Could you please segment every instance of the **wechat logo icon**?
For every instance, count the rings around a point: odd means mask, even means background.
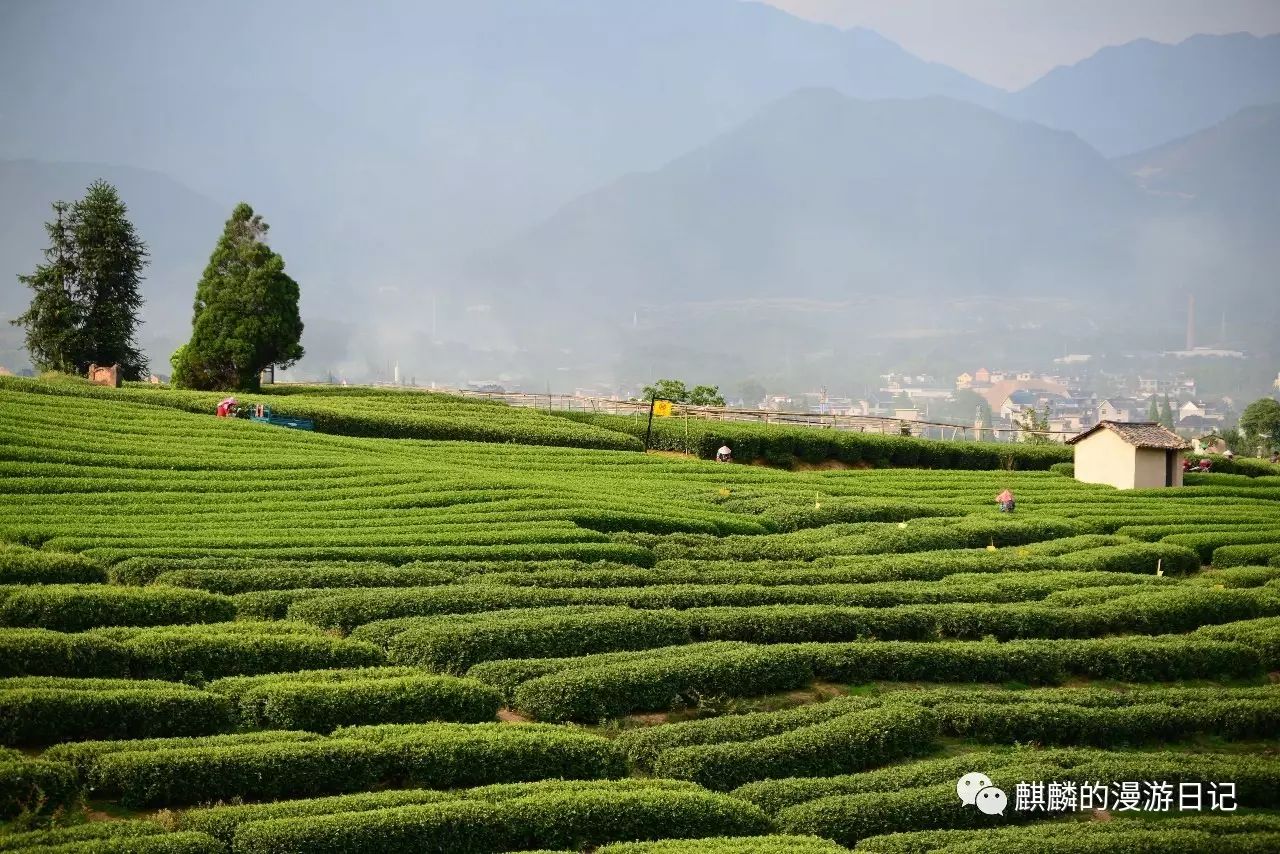
[[[1001,789],[994,786],[989,778],[977,772],[972,772],[961,777],[957,784],[957,793],[964,806],[974,806],[986,815],[1003,815],[1007,805],[1007,794]]]

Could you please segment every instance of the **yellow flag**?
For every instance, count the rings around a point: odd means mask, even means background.
[[[670,400],[655,400],[653,404],[653,414],[658,417],[671,417],[673,405]]]

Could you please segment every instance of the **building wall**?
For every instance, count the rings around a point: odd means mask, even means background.
[[[1164,487],[1166,482],[1166,451],[1162,449],[1142,448],[1136,450],[1134,488],[1157,488]]]
[[[1075,478],[1081,482],[1113,485],[1118,489],[1130,489],[1135,487],[1136,449],[1108,429],[1102,429],[1075,445],[1074,464]],[[1163,485],[1163,468],[1161,468],[1159,485]]]

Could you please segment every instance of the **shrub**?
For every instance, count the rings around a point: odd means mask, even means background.
[[[243,854],[279,854],[298,851],[320,854],[404,850],[439,850],[462,854],[542,847],[578,849],[617,840],[641,840],[661,837],[684,838],[739,834],[758,835],[769,831],[768,820],[752,805],[723,796],[697,792],[642,790],[627,792],[550,793],[498,802],[456,801],[358,813],[256,822],[241,826],[235,835],[234,849]]]
[[[485,616],[437,620],[423,627],[410,629],[397,635],[388,642],[389,659],[393,662],[424,666],[440,672],[463,673],[474,664],[484,661],[510,658],[575,656],[601,652],[640,649],[678,644],[690,639],[685,619],[677,613],[666,611],[637,611],[627,607],[590,612],[562,614],[554,610],[527,612],[505,616],[503,612]]]
[[[46,585],[21,590],[9,596],[0,606],[0,625],[20,627],[37,627],[72,632],[103,626],[150,626],[171,624],[215,622],[234,619],[237,611],[231,599],[206,592],[173,588],[134,588],[110,586]]]
[[[1244,644],[1256,650],[1262,661],[1263,667],[1270,671],[1280,669],[1280,617],[1268,617],[1201,628],[1195,633],[1205,637]]]
[[[106,580],[106,574],[98,564],[78,554],[61,552],[48,552],[0,542],[0,584],[58,584],[99,583]]]
[[[1068,462],[1052,463],[1048,468],[1048,470],[1060,475],[1070,478],[1074,478],[1075,474],[1074,469],[1074,463]]]
[[[771,835],[767,836],[706,838],[691,841],[679,840],[666,840],[651,842],[634,842],[610,844],[597,849],[597,854],[847,854],[847,849],[835,843],[812,836]]]
[[[60,844],[55,847],[36,849],[47,854],[225,854],[225,847],[218,841],[208,835],[192,832],[149,834],[86,840],[78,842]]]
[[[163,688],[137,690],[119,689],[88,691],[57,689],[18,689],[0,692],[0,742],[8,744],[44,744],[67,739],[102,738],[139,738],[163,735],[190,735],[217,732],[230,728],[233,708],[226,698],[200,691]]]
[[[937,729],[937,720],[931,711],[918,707],[902,706],[856,712],[758,740],[679,747],[662,753],[653,766],[659,776],[692,780],[711,789],[730,789],[752,780],[773,777],[837,774],[860,770],[929,749]]]
[[[116,796],[125,807],[137,808],[234,799],[268,799],[344,792],[370,788],[385,775],[384,751],[366,742],[347,740],[326,740],[311,742],[272,743],[113,753],[97,758],[90,777],[92,787],[104,795]]]
[[[158,630],[137,636],[125,644],[134,674],[141,677],[180,679],[197,672],[210,679],[233,675],[266,673],[328,667],[357,667],[381,664],[384,658],[383,652],[371,644],[319,635],[214,633],[204,634]]]
[[[334,682],[306,682],[290,681],[270,682],[247,692],[241,702],[243,713],[259,726],[327,732],[339,726],[351,724],[406,723],[432,720],[474,722],[493,720],[503,700],[497,690],[474,680],[445,677],[420,676]]]
[[[73,767],[67,764],[40,760],[8,760],[0,757],[0,818],[13,818],[23,815],[31,816],[49,813],[69,805],[79,798],[80,791]]]
[[[656,761],[665,752],[692,745],[753,741],[879,706],[880,699],[867,697],[839,697],[831,700],[777,712],[762,712],[698,719],[627,730],[621,733],[614,741],[626,754],[629,761],[642,770],[652,772]]]
[[[500,782],[518,782],[550,778],[589,779],[624,776],[626,768],[621,752],[611,742],[597,735],[572,729],[542,725],[468,724],[417,724],[343,728],[334,733],[335,738],[364,740],[376,743],[383,752],[389,775],[406,785],[450,788]]]
[[[668,709],[683,703],[696,704],[700,696],[738,692],[746,685],[754,693],[766,693],[800,687],[814,678],[807,658],[790,650],[762,647],[710,651],[691,646],[689,653],[660,660],[647,660],[569,670],[535,678],[520,685],[514,692],[515,706],[541,720],[595,721],[635,711]]]
[[[150,821],[119,820],[107,822],[94,822],[51,829],[8,834],[0,838],[0,851],[6,851],[60,845],[91,840],[131,838],[157,835],[167,832],[160,824]]]
[[[129,668],[129,655],[124,646],[107,638],[56,632],[44,629],[0,629],[0,676],[44,675],[59,676],[126,676]]]
[[[132,752],[143,752],[249,744],[318,741],[322,736],[308,732],[274,731],[262,731],[191,737],[174,737],[147,739],[86,741],[57,744],[44,751],[43,757],[54,761],[65,762],[73,766],[81,778],[87,778],[98,759],[109,754]]]
[[[498,784],[469,789],[439,790],[408,789],[373,792],[308,799],[295,799],[273,803],[210,807],[187,810],[178,819],[180,828],[205,832],[229,843],[239,827],[248,823],[274,819],[381,810],[401,806],[455,800],[472,800],[492,802],[553,792],[570,793],[600,791],[608,793],[641,790],[701,791],[695,784],[681,781],[627,778],[618,780],[547,780],[534,782]]]

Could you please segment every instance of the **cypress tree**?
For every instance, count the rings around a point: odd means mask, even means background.
[[[269,226],[244,202],[235,208],[197,286],[191,340],[173,355],[174,381],[183,387],[228,390],[258,390],[261,371],[269,365],[289,367],[305,353],[300,343],[303,326],[298,309],[299,285],[284,272],[284,260],[264,242]]]

